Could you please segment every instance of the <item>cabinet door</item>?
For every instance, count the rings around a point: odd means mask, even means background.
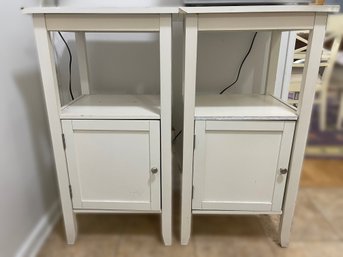
[[[136,121],[114,120],[63,120],[62,124],[66,142],[66,151],[70,181],[73,195],[73,208],[78,209],[128,210],[160,210],[160,142],[159,121]],[[152,171],[153,167],[157,169]]]
[[[194,188],[193,209],[206,210],[253,211],[264,211],[268,212],[281,210],[287,174],[281,174],[280,169],[288,169],[295,122],[291,121],[196,121],[196,137],[194,155],[194,172],[193,177]]]

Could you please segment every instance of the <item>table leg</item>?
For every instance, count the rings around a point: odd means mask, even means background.
[[[62,129],[60,119],[60,97],[59,95],[53,47],[51,41],[50,34],[47,30],[45,22],[45,16],[42,14],[35,14],[33,17],[35,34],[41,71],[44,92],[52,142],[54,156],[57,174],[63,214],[67,240],[68,244],[74,244],[77,236],[77,224],[75,215],[73,211],[72,202],[69,190],[69,181],[67,163],[63,145],[62,134]]]
[[[315,95],[315,86],[317,78],[325,33],[327,14],[320,14],[316,14],[314,27],[310,34],[304,72],[302,81],[298,107],[297,111],[299,116],[297,121],[289,168],[289,172],[288,179],[283,206],[283,212],[280,223],[280,243],[282,247],[287,247],[289,243],[291,228],[295,207],[304,156],[312,109]]]
[[[196,86],[196,72],[197,50],[197,36],[198,32],[197,23],[197,15],[187,15],[185,19],[185,36],[184,53],[183,86],[184,108],[183,143],[183,158],[182,177],[181,222],[181,245],[187,245],[190,239],[191,227],[192,205],[192,187],[193,169],[194,123],[194,118]]]
[[[171,134],[172,127],[171,123],[172,117],[171,109],[172,103],[172,48],[172,31],[171,14],[165,14],[160,17],[160,74],[161,83],[160,81],[161,107],[161,150],[162,180],[162,234],[165,245],[172,245],[172,162],[171,158],[172,154],[172,150],[171,141],[172,141]]]

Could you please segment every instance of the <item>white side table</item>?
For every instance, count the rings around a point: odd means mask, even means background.
[[[23,13],[32,14],[43,82],[44,90],[60,192],[67,242],[73,245],[77,236],[76,213],[160,213],[162,217],[162,234],[165,245],[172,245],[172,187],[171,164],[171,96],[172,34],[171,14],[180,11],[177,7],[160,6],[143,8],[81,8],[74,6],[70,7],[36,7],[24,9]],[[85,32],[159,32],[160,48],[160,96],[150,95],[91,95],[89,87]],[[75,32],[80,73],[82,95],[66,106],[61,106],[51,35],[51,31],[62,31]]]
[[[182,185],[181,243],[188,244],[190,238],[192,214],[281,214],[280,235],[281,246],[288,247],[291,228],[307,137],[315,90],[315,86],[325,31],[328,13],[338,11],[338,6],[290,6],[242,6],[220,7],[186,7],[182,9],[185,14],[185,47],[183,88],[184,92],[183,162]],[[196,95],[196,80],[198,33],[203,31],[272,31],[268,71],[266,75],[265,95]],[[310,30],[310,35],[298,109],[296,110],[274,97],[280,46],[281,31]]]

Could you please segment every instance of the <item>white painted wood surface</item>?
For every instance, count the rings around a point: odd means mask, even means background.
[[[206,13],[266,13],[281,12],[292,13],[296,12],[300,13],[307,12],[336,12],[339,10],[339,6],[335,5],[283,5],[239,6],[229,6],[187,7],[183,6],[181,1],[177,0],[171,1],[159,1],[153,5],[149,4],[139,7],[129,6],[123,1],[115,1],[105,7],[98,3],[87,1],[81,4],[71,4],[57,7],[51,6],[44,6],[24,8],[23,13],[27,14],[40,13],[82,13],[86,14],[99,13],[103,14],[118,13],[116,14],[125,13],[123,14],[132,13],[136,14],[145,13],[155,13],[159,14],[164,13],[178,13],[178,12],[191,14]]]
[[[287,101],[288,95],[286,97],[288,90],[289,80],[288,74],[291,73],[291,68],[293,61],[293,56],[290,55],[289,47],[292,47],[290,43],[291,40],[295,45],[295,41],[292,41],[294,37],[294,33],[291,31],[273,31],[272,34],[270,50],[271,54],[271,62],[275,62],[275,66],[270,64],[270,69],[277,68],[273,73],[269,72],[269,75],[275,74],[275,77],[271,76],[270,80],[268,85],[273,87],[275,91],[268,94],[271,94],[279,99],[282,99],[283,101]],[[280,42],[275,46],[273,38],[279,38],[278,33],[280,33]],[[272,52],[277,55],[278,59],[273,61]]]
[[[250,211],[281,211],[282,200],[287,176],[280,173],[280,169],[287,169],[288,165],[295,122],[273,121],[195,121],[195,134],[196,140],[194,154],[194,169],[193,176],[194,192],[192,209],[207,210]]]
[[[289,243],[291,228],[299,185],[301,172],[304,156],[308,133],[312,109],[313,102],[315,94],[315,85],[317,77],[324,38],[327,19],[327,14],[317,14],[315,20],[313,29],[310,34],[304,73],[302,83],[298,109],[299,119],[296,126],[290,164],[288,180],[283,207],[283,213],[281,217],[280,230],[280,238],[281,246],[287,247]]]
[[[286,54],[284,71],[283,78],[283,82],[281,94],[281,98],[285,103],[286,101],[287,103],[289,90],[288,89],[290,83],[292,70],[294,52],[296,40],[296,33],[295,31],[291,31],[289,32],[288,33],[289,37],[288,38],[287,50]]]
[[[250,13],[226,13],[212,14],[214,13],[199,14],[199,21],[198,25],[199,31],[239,31],[246,30],[250,31],[261,30],[282,30],[295,29],[293,30],[309,29],[312,27],[314,20],[315,13],[286,13],[282,12],[278,13],[268,13],[252,12]]]
[[[84,95],[70,104],[62,108],[60,115],[61,119],[145,119],[147,120],[160,119],[160,100],[158,95]]]
[[[284,131],[282,136],[279,156],[277,169],[277,173],[275,181],[275,185],[272,203],[273,203],[272,207],[272,211],[278,211],[282,210],[282,206],[284,197],[284,191],[286,183],[289,170],[289,164],[293,141],[296,122],[285,122],[284,127]],[[281,169],[286,169],[288,170],[287,174],[281,174]]]
[[[84,96],[90,94],[90,90],[88,64],[88,59],[86,43],[86,37],[84,32],[76,32],[75,35],[76,50],[77,52],[78,65],[80,76],[81,92]]]
[[[29,7],[23,9],[23,14],[63,14],[61,13],[70,14],[76,14],[74,13],[81,14],[166,14],[179,13],[179,6],[172,6],[168,7],[150,7],[136,8],[132,7],[124,8],[108,7],[110,8],[92,7],[88,8],[76,7]]]
[[[223,94],[221,95],[197,95],[195,107],[195,119],[198,120],[272,120],[297,120],[297,115],[295,111],[269,95],[247,94]]]
[[[150,177],[147,184],[145,180],[141,181],[146,185],[150,186],[150,210],[161,210],[161,199],[162,191],[161,182],[162,178],[161,155],[161,121],[149,121],[149,144],[150,156],[146,156],[145,158],[148,159],[150,167],[148,169],[150,172]],[[136,140],[130,136],[129,140],[135,145],[133,151],[142,158],[142,152],[137,149]],[[162,226],[162,233],[166,234],[172,231],[167,228],[164,229]],[[132,155],[132,154],[128,152],[128,155],[132,162],[132,159],[136,160]],[[127,168],[127,164],[124,164],[123,168]],[[157,173],[154,173],[153,169],[157,169]],[[133,180],[138,180],[135,176]],[[167,188],[166,190],[170,190],[171,192],[171,188]],[[171,219],[171,215],[167,216]],[[122,153],[122,150],[119,151]]]
[[[141,210],[160,210],[160,152],[159,121],[122,121],[110,120],[104,121],[90,120],[78,121],[64,120],[62,124],[66,142],[66,153],[73,198],[73,207],[78,209]],[[157,174],[152,174],[151,168],[158,168]]]
[[[186,13],[191,14],[198,13],[196,14],[207,13],[218,13],[216,14],[225,13],[276,13],[280,12],[291,13],[319,12],[327,13],[330,12],[338,12],[340,6],[336,5],[260,5],[256,6],[252,5],[247,5],[245,6],[218,6],[196,7],[182,7],[181,10]]]
[[[284,63],[281,59],[280,61],[280,56],[285,47],[284,42],[282,35],[282,31],[272,31],[271,34],[270,46],[269,57],[269,63],[268,61],[269,68],[267,74],[266,89],[266,93],[273,96],[280,97],[280,93],[276,91],[280,88],[276,85],[278,85],[282,84],[284,67],[281,67],[285,64]]]
[[[53,6],[47,7],[41,6],[24,8],[23,11],[24,14],[33,14],[38,13],[55,14],[68,13],[72,14],[76,13],[83,14],[166,14],[179,13],[180,11],[181,1],[177,0],[163,0],[157,5],[145,5],[139,7],[135,6],[131,6],[125,5],[125,1],[120,1],[116,3],[104,6],[94,1],[90,4],[84,3],[77,5],[57,6],[59,7]]]
[[[168,14],[160,15],[160,89],[161,115],[161,167],[162,171],[161,178],[162,189],[161,193],[162,203],[162,234],[165,245],[172,245],[172,144],[171,146],[172,137],[171,133],[172,129],[172,21],[172,17]]]
[[[265,211],[236,211],[218,210],[192,210],[192,214],[199,215],[278,215],[282,214],[282,211],[271,212]]]
[[[63,147],[61,122],[59,118],[61,105],[59,95],[55,63],[54,58],[54,52],[51,41],[50,35],[47,31],[44,16],[38,14],[33,16],[34,29],[42,78],[45,99],[48,116],[50,130],[54,156],[58,180],[58,183],[61,200],[67,243],[72,244],[75,242],[77,234],[77,226],[75,214],[73,212],[71,199],[69,193],[69,180],[66,156]]]
[[[111,214],[160,214],[163,212],[160,210],[112,210],[94,209],[74,209],[75,214],[76,213],[87,214],[92,213]]]
[[[133,14],[120,14],[122,15],[114,14],[94,14],[90,15],[80,14],[46,14],[46,26],[49,31],[88,31],[95,32],[93,31],[102,32],[116,31],[127,32],[141,32],[154,31],[158,32],[160,27],[159,20],[160,15],[156,14],[137,15]]]
[[[196,15],[187,15],[185,18],[185,42],[183,70],[183,86],[184,108],[183,140],[183,154],[182,177],[182,186],[181,209],[181,245],[187,245],[190,239],[191,227],[191,221],[192,215],[191,211],[192,197],[193,163],[194,126],[195,99],[196,79],[197,55],[198,38],[197,17]]]

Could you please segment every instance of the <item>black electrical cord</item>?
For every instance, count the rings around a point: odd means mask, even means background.
[[[234,82],[233,82],[228,86],[221,91],[220,94],[222,94],[227,90],[233,86],[239,79],[241,72],[243,66],[252,49],[253,46],[257,35],[257,33],[256,31],[254,35],[248,51],[247,52],[243,60],[240,65],[238,72],[238,73]]]
[[[72,62],[73,60],[71,51],[69,46],[64,38],[61,33],[61,32],[58,31],[59,36],[60,36],[64,43],[67,49],[69,56],[69,89],[70,95],[72,100],[74,100],[74,96],[73,96],[71,79],[72,75]]]
[[[176,143],[175,142],[179,136],[180,136],[183,131],[181,131],[183,130],[179,131],[177,135],[173,138],[172,143]]]

